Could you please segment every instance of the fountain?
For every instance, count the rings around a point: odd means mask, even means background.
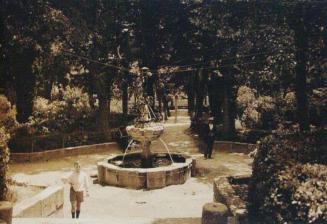
[[[135,125],[131,125],[126,128],[128,135],[134,139],[130,142],[125,150],[124,154],[111,156],[105,161],[100,162],[97,164],[98,170],[98,180],[100,184],[139,189],[154,189],[176,184],[183,184],[190,175],[192,160],[189,156],[176,153],[170,153],[168,147],[160,137],[164,130],[164,124],[153,122],[155,115],[152,110],[143,97],[139,98],[138,108],[139,112]],[[156,140],[159,140],[164,146],[167,152],[159,152],[153,153],[150,148],[151,142]],[[136,142],[141,150],[133,153],[127,153],[128,147],[134,142]]]
[[[163,125],[156,123],[151,123],[151,113],[147,104],[142,100],[138,107],[139,107],[139,115],[135,125],[127,126],[126,130],[128,134],[133,138],[131,139],[138,141],[141,145],[142,150],[141,155],[141,166],[144,168],[149,168],[153,167],[153,157],[150,148],[151,141],[158,139],[164,130]]]

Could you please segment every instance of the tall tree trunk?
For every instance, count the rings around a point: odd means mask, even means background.
[[[198,80],[196,91],[197,89],[196,98],[196,104],[195,113],[197,118],[199,118],[202,116],[203,108],[203,102],[206,95],[206,86],[208,78],[208,71],[205,69],[200,69],[198,73],[199,82]]]
[[[123,118],[126,122],[128,114],[128,81],[124,79],[122,82],[122,106],[123,114]]]
[[[195,74],[193,73],[192,73],[188,76],[187,90],[188,102],[188,112],[191,116],[193,114],[195,106],[195,102],[194,85]]]
[[[214,125],[218,125],[223,119],[222,118],[222,107],[224,91],[224,83],[221,77],[217,77],[217,75],[212,75],[211,80],[208,82],[208,86],[209,100],[210,109],[214,118]]]
[[[223,99],[223,136],[225,140],[232,140],[235,136],[235,95],[233,92],[233,85],[232,80],[229,72],[228,77],[224,76]]]
[[[107,133],[109,129],[109,123],[110,105],[110,100],[103,98],[99,98],[99,118],[98,123],[100,131]]]
[[[297,63],[296,66],[296,90],[297,112],[297,119],[301,130],[308,130],[310,122],[309,119],[308,107],[307,90],[306,80],[307,74],[307,68],[306,64],[308,60],[307,52],[308,50],[308,28],[305,22],[304,13],[304,7],[299,3],[296,7],[296,12],[298,20],[295,25],[295,34],[296,56]]]
[[[34,88],[35,86],[35,76],[32,70],[32,64],[34,60],[35,56],[35,52],[31,49],[27,49],[18,57],[14,60],[16,80],[15,85],[16,95],[17,121],[22,123],[27,122],[33,111]]]
[[[113,75],[105,72],[101,73],[94,77],[95,79],[96,77],[95,88],[96,92],[98,96],[99,102],[99,110],[98,123],[98,129],[104,133],[108,133],[109,129],[109,121],[110,111],[111,91],[112,83],[113,79]]]

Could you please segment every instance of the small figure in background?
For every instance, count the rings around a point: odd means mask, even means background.
[[[170,117],[170,112],[168,104],[168,93],[166,84],[163,80],[161,83],[160,81],[159,87],[160,89],[159,90],[161,98],[163,104],[164,120],[168,120],[169,115]]]
[[[206,149],[204,155],[205,159],[211,159],[212,157],[212,152],[215,139],[215,133],[214,129],[211,129],[208,134],[207,138],[207,142]]]
[[[210,117],[209,112],[209,108],[205,107],[204,106],[202,115],[201,120],[200,133],[200,137],[205,141],[208,139],[206,139],[210,131],[209,120]]]
[[[79,217],[81,210],[81,204],[84,200],[84,192],[88,198],[89,194],[88,191],[90,183],[89,178],[85,172],[81,171],[81,166],[78,160],[74,164],[74,170],[70,176],[69,176],[67,181],[70,185],[70,196],[71,208],[72,218],[79,218]]]

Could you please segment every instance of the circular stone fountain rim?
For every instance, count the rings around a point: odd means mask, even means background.
[[[108,160],[111,160],[119,156],[122,156],[122,154],[114,155],[110,156],[104,161],[99,162],[97,163],[98,167],[99,165],[107,168],[122,171],[134,171],[142,173],[152,172],[165,171],[169,171],[184,167],[189,166],[192,164],[192,160],[191,156],[186,155],[182,153],[172,153],[172,155],[179,155],[185,157],[185,162],[181,163],[173,163],[167,166],[158,167],[150,168],[127,168],[118,166],[108,162]],[[136,154],[138,154],[141,152],[135,152],[131,153],[127,153],[125,156]],[[157,152],[153,154],[167,154],[169,153],[163,152]]]

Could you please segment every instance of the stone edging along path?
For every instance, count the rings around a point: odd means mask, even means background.
[[[70,147],[58,149],[39,152],[27,153],[10,153],[10,161],[19,163],[20,162],[30,162],[46,160],[68,156],[87,154],[103,152],[110,151],[111,148],[117,146],[117,142],[110,142],[106,143],[96,144],[90,145],[86,145],[74,147]],[[256,148],[256,144],[252,144],[236,142],[224,141],[215,141],[214,146],[220,150],[218,151],[224,151],[236,153],[244,153],[248,154]]]
[[[64,186],[58,186],[53,186],[45,187],[41,192],[30,198],[26,199],[14,206],[13,211],[13,217],[47,217],[56,212],[63,207],[64,201]]]
[[[113,146],[117,146],[117,142],[109,142],[107,143],[96,144],[90,145],[86,145],[74,147],[70,147],[58,149],[44,151],[40,152],[24,153],[11,153],[10,156],[10,161],[13,162],[31,162],[38,161],[47,160],[55,158],[61,158],[67,156],[79,155],[86,154],[96,153],[109,151]]]
[[[253,151],[254,151],[257,146],[256,144],[245,143],[228,141],[215,141],[214,143],[214,147],[216,150],[223,151],[231,153],[242,153],[247,154]]]

